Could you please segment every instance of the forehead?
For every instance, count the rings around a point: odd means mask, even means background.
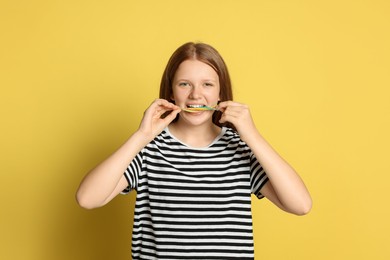
[[[212,67],[205,63],[201,61],[197,60],[184,60],[179,66],[175,74],[175,79],[177,80],[183,78],[189,78],[187,79],[196,78],[202,79],[218,80],[218,75],[214,69]]]

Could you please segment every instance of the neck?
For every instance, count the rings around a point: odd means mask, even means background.
[[[195,126],[189,126],[182,124],[181,125],[180,121],[174,123],[169,126],[170,132],[177,138],[181,141],[193,147],[205,147],[215,140],[215,138],[219,135],[221,131],[220,127],[219,127],[212,123],[203,125]]]

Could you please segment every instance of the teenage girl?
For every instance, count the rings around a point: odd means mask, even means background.
[[[119,194],[136,190],[137,194],[133,226],[132,259],[254,259],[251,208],[251,193],[260,198],[265,197],[281,209],[292,214],[303,215],[310,211],[312,203],[309,193],[301,179],[292,167],[269,145],[256,128],[247,105],[233,101],[231,83],[227,68],[220,54],[212,46],[202,43],[186,43],[178,48],[171,57],[163,74],[160,89],[160,98],[154,101],[146,110],[139,127],[120,148],[85,176],[77,192],[77,200],[81,207],[90,209],[103,206]],[[198,108],[214,108],[209,110],[203,110]]]

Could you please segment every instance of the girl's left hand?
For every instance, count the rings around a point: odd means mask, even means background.
[[[257,131],[249,109],[247,105],[231,101],[225,101],[218,104],[218,108],[222,113],[221,120],[220,118],[220,123],[224,123],[228,122],[233,124],[236,128],[241,137],[244,141]]]

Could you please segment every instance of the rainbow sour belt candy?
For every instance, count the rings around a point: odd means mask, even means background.
[[[192,107],[182,108],[183,111],[189,112],[193,112],[208,111],[214,111],[219,109],[216,109],[216,105],[211,107],[203,105],[204,106],[200,106]]]

